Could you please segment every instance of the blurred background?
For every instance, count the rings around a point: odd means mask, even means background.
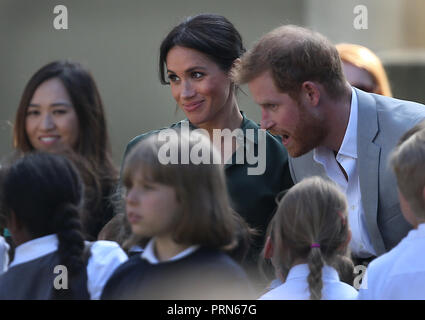
[[[369,47],[381,57],[387,70],[395,97],[425,103],[425,4],[423,0],[265,0],[216,0],[212,1],[196,0],[159,0],[155,1],[141,0],[56,0],[0,0],[0,159],[12,151],[12,127],[16,111],[24,86],[34,72],[47,63],[59,59],[69,59],[80,62],[91,71],[98,85],[106,110],[115,163],[119,165],[126,145],[130,139],[141,133],[166,126],[183,118],[183,112],[176,112],[176,106],[168,87],[160,85],[157,71],[159,44],[171,28],[188,16],[201,13],[215,13],[224,15],[233,23],[242,35],[247,48],[266,32],[282,24],[295,24],[309,27],[325,35],[333,42],[351,42]],[[245,88],[247,95],[239,94],[239,106],[252,119],[259,122],[261,115]],[[53,26],[54,19],[57,15],[52,12],[56,5],[65,5],[68,10],[68,30],[56,30]],[[367,29],[356,29],[352,23],[359,14],[353,13],[356,5],[364,5],[367,9]]]

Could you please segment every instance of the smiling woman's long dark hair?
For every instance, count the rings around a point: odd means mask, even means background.
[[[34,151],[34,147],[30,143],[25,127],[27,110],[29,104],[37,88],[44,82],[53,78],[58,78],[67,90],[78,118],[79,128],[78,140],[75,149],[67,152],[70,157],[77,165],[86,187],[86,213],[83,217],[83,225],[88,238],[96,238],[97,234],[106,222],[112,217],[111,213],[104,214],[112,211],[107,203],[105,206],[105,198],[113,193],[118,177],[118,173],[113,163],[103,104],[95,82],[90,72],[78,63],[67,61],[54,61],[40,68],[30,79],[24,89],[15,118],[13,144],[18,153],[23,154]]]

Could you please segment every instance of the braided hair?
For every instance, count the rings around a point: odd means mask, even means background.
[[[74,166],[63,156],[39,152],[29,154],[18,160],[8,168],[3,180],[2,195],[3,210],[7,218],[13,212],[20,223],[32,239],[38,238],[51,234],[57,234],[59,243],[58,252],[60,263],[67,267],[69,280],[69,290],[53,290],[53,299],[73,299],[72,279],[83,271],[84,265],[83,256],[84,246],[80,217],[83,196],[83,188],[81,180]]]
[[[303,180],[289,190],[280,202],[273,220],[273,228],[275,252],[274,266],[283,272],[284,279],[296,260],[306,261],[310,271],[307,279],[311,300],[321,300],[323,284],[322,277],[322,270],[325,265],[334,266],[340,264],[341,256],[347,255],[347,245],[350,238],[350,233],[347,221],[347,206],[345,196],[333,182],[317,177],[311,177]]]

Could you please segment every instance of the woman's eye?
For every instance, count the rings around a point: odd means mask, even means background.
[[[204,74],[200,72],[193,72],[192,74],[192,78],[198,79],[204,76]]]
[[[66,114],[67,112],[67,110],[65,109],[55,109],[53,112],[53,114],[60,114],[58,115]]]
[[[28,110],[26,113],[27,116],[35,116],[40,114],[41,113],[37,110]]]
[[[179,80],[179,79],[176,75],[172,74],[170,74],[169,73],[168,78],[170,81],[171,82],[175,82]]]

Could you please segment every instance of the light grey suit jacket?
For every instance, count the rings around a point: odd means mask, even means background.
[[[425,105],[386,97],[368,93],[355,89],[358,99],[358,130],[357,135],[358,165],[362,203],[366,218],[367,230],[377,255],[381,255],[395,246],[408,232],[412,228],[403,217],[400,207],[398,197],[396,179],[388,162],[389,155],[403,133],[425,118]],[[289,165],[294,184],[305,178],[316,175],[328,178],[322,165],[313,161],[313,150],[308,153],[298,158],[289,157]]]

